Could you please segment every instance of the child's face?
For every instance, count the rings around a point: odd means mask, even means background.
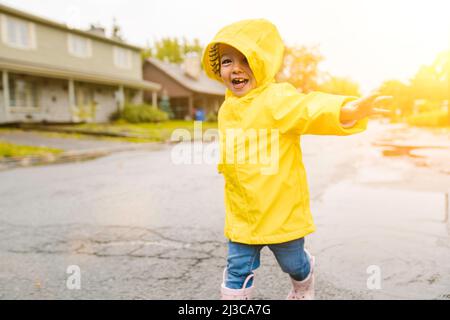
[[[245,56],[235,48],[225,44],[219,44],[220,64],[220,75],[227,88],[232,91],[234,95],[241,97],[243,96],[256,87],[256,80]]]

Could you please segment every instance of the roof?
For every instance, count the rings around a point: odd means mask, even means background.
[[[126,87],[159,91],[162,88],[160,84],[144,80],[120,77],[115,75],[91,72],[89,73],[66,68],[59,68],[42,64],[30,63],[3,58],[0,58],[0,69],[3,69],[16,72],[23,72],[38,76],[46,76],[51,78],[72,79],[78,81],[82,81],[110,85],[122,85]]]
[[[58,22],[45,18],[20,10],[4,5],[0,3],[0,12],[9,14],[13,16],[46,25],[52,27],[70,32],[76,34],[105,42],[135,50],[141,51],[142,49],[140,46],[133,45],[97,34],[91,32],[69,27],[65,24]]]
[[[225,92],[225,86],[214,80],[208,78],[204,71],[202,70],[198,79],[192,78],[186,75],[181,65],[161,61],[155,58],[149,57],[146,62],[150,63],[165,73],[181,85],[189,90],[193,91],[197,93],[216,95],[224,96]]]

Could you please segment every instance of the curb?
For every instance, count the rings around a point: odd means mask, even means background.
[[[102,131],[95,131],[86,129],[76,128],[63,128],[56,126],[51,127],[36,125],[23,124],[18,127],[22,130],[27,131],[39,131],[60,133],[75,134],[81,134],[93,136],[111,137],[132,138],[149,138],[144,134],[141,135],[137,134],[132,134],[124,132]]]
[[[115,153],[129,151],[147,150],[152,151],[160,150],[168,144],[164,142],[153,142],[151,143],[138,145],[114,147],[109,147],[76,151],[73,150],[64,152],[60,154],[55,154],[49,153],[44,155],[36,156],[14,157],[0,160],[0,171],[16,168],[42,165],[55,164],[86,161],[109,155]]]

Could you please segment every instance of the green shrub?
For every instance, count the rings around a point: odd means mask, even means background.
[[[131,123],[145,123],[154,122],[152,123],[166,121],[169,119],[169,115],[156,107],[151,105],[143,104],[140,105],[126,105],[122,113],[118,115],[115,113],[110,117],[116,118],[115,120],[119,119],[123,119]]]
[[[109,115],[109,120],[112,121],[116,121],[120,119],[122,119],[122,114],[121,110],[117,109],[117,110],[113,112],[113,113]]]
[[[209,122],[217,122],[218,118],[216,113],[212,111],[208,113],[206,117],[206,121]]]

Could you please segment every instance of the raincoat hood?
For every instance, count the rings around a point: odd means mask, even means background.
[[[253,20],[245,20],[237,22],[225,27],[219,31],[211,43],[207,45],[204,51],[202,61],[205,72],[211,78],[223,83],[220,74],[220,58],[218,48],[218,44],[223,43],[233,47],[240,51],[247,59],[250,67],[255,77],[258,87],[264,86],[273,81],[282,64],[284,52],[284,45],[280,35],[276,27],[270,22],[264,19],[257,19]],[[230,95],[229,89],[226,95]]]

